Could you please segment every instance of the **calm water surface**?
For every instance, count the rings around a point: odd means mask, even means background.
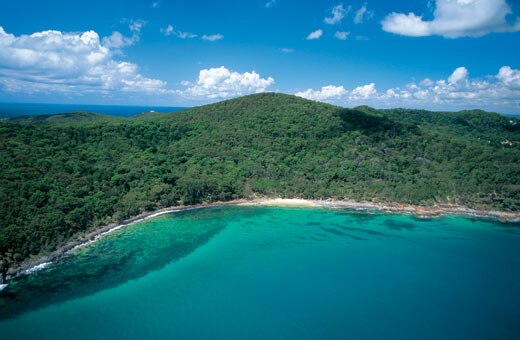
[[[10,284],[0,295],[0,339],[346,339],[520,339],[520,227],[456,217],[433,220],[420,220],[404,216],[361,213],[339,210],[254,207],[220,207],[176,213],[159,217],[116,232],[96,243],[81,249],[62,261]]]

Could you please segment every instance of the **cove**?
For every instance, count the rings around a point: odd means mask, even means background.
[[[452,216],[438,219],[424,220],[408,216],[334,209],[227,206],[179,212],[160,216],[119,230],[40,271],[13,281],[0,294],[0,339],[281,339],[474,339],[479,338],[520,339],[520,290],[520,228],[516,225]]]

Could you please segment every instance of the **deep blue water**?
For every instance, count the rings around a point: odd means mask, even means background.
[[[145,112],[151,111],[164,112],[170,112],[183,109],[183,107],[148,106],[129,106],[107,105],[68,104],[49,104],[27,103],[0,103],[0,118],[7,118],[26,115],[44,115],[66,113],[76,111],[83,111],[128,117]]]
[[[12,283],[0,295],[0,339],[478,339],[520,340],[520,228],[516,226],[459,217],[449,217],[433,220],[421,220],[406,216],[375,214],[338,210],[254,207],[221,207],[170,214],[122,229],[43,270]]]

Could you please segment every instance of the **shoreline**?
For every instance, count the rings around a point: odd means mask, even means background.
[[[89,231],[84,235],[75,238],[69,241],[64,245],[48,254],[40,256],[36,258],[29,259],[23,262],[18,267],[13,267],[8,270],[5,285],[11,280],[18,277],[36,272],[42,269],[68,255],[75,250],[84,247],[97,241],[107,235],[113,232],[131,225],[145,221],[152,218],[166,214],[188,210],[192,210],[212,207],[232,205],[238,205],[246,201],[238,199],[236,200],[222,202],[204,203],[185,206],[174,206],[148,212],[144,212],[118,223],[112,223]]]
[[[303,199],[295,198],[291,199],[273,198],[260,198],[248,200],[240,205],[284,206],[289,207],[314,207],[344,209],[375,211],[386,213],[411,214],[419,218],[434,218],[443,216],[449,214],[487,219],[493,220],[502,223],[516,223],[520,222],[520,213],[491,210],[475,209],[460,205],[437,204],[430,206],[426,206],[388,202],[378,202],[347,200],[343,200],[327,199],[323,200]]]
[[[141,213],[120,223],[113,223],[93,230],[78,238],[71,240],[51,253],[41,256],[36,259],[30,259],[23,262],[18,266],[8,270],[6,283],[1,286],[3,290],[9,281],[17,277],[30,274],[42,269],[68,255],[75,250],[86,246],[97,241],[107,235],[113,232],[133,224],[139,223],[161,215],[183,211],[222,206],[256,206],[289,207],[307,207],[375,211],[383,213],[404,214],[414,215],[418,218],[438,218],[448,214],[489,219],[503,223],[520,223],[520,213],[516,213],[491,210],[480,210],[458,205],[437,205],[427,206],[393,203],[376,203],[367,201],[339,200],[330,199],[322,200],[313,200],[294,198],[290,199],[284,198],[255,198],[253,199],[239,199],[223,202],[204,203],[185,206],[174,206],[154,211]]]

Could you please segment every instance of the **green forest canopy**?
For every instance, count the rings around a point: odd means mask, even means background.
[[[347,109],[283,94],[263,93],[166,114],[151,113],[125,118],[82,112],[60,115],[13,118],[0,122],[0,254],[4,257],[2,266],[53,250],[72,237],[95,227],[126,219],[139,213],[170,206],[257,196],[352,199],[420,204],[455,203],[471,207],[512,211],[520,211],[520,120],[478,110],[451,113],[401,109],[377,110],[367,107]]]

